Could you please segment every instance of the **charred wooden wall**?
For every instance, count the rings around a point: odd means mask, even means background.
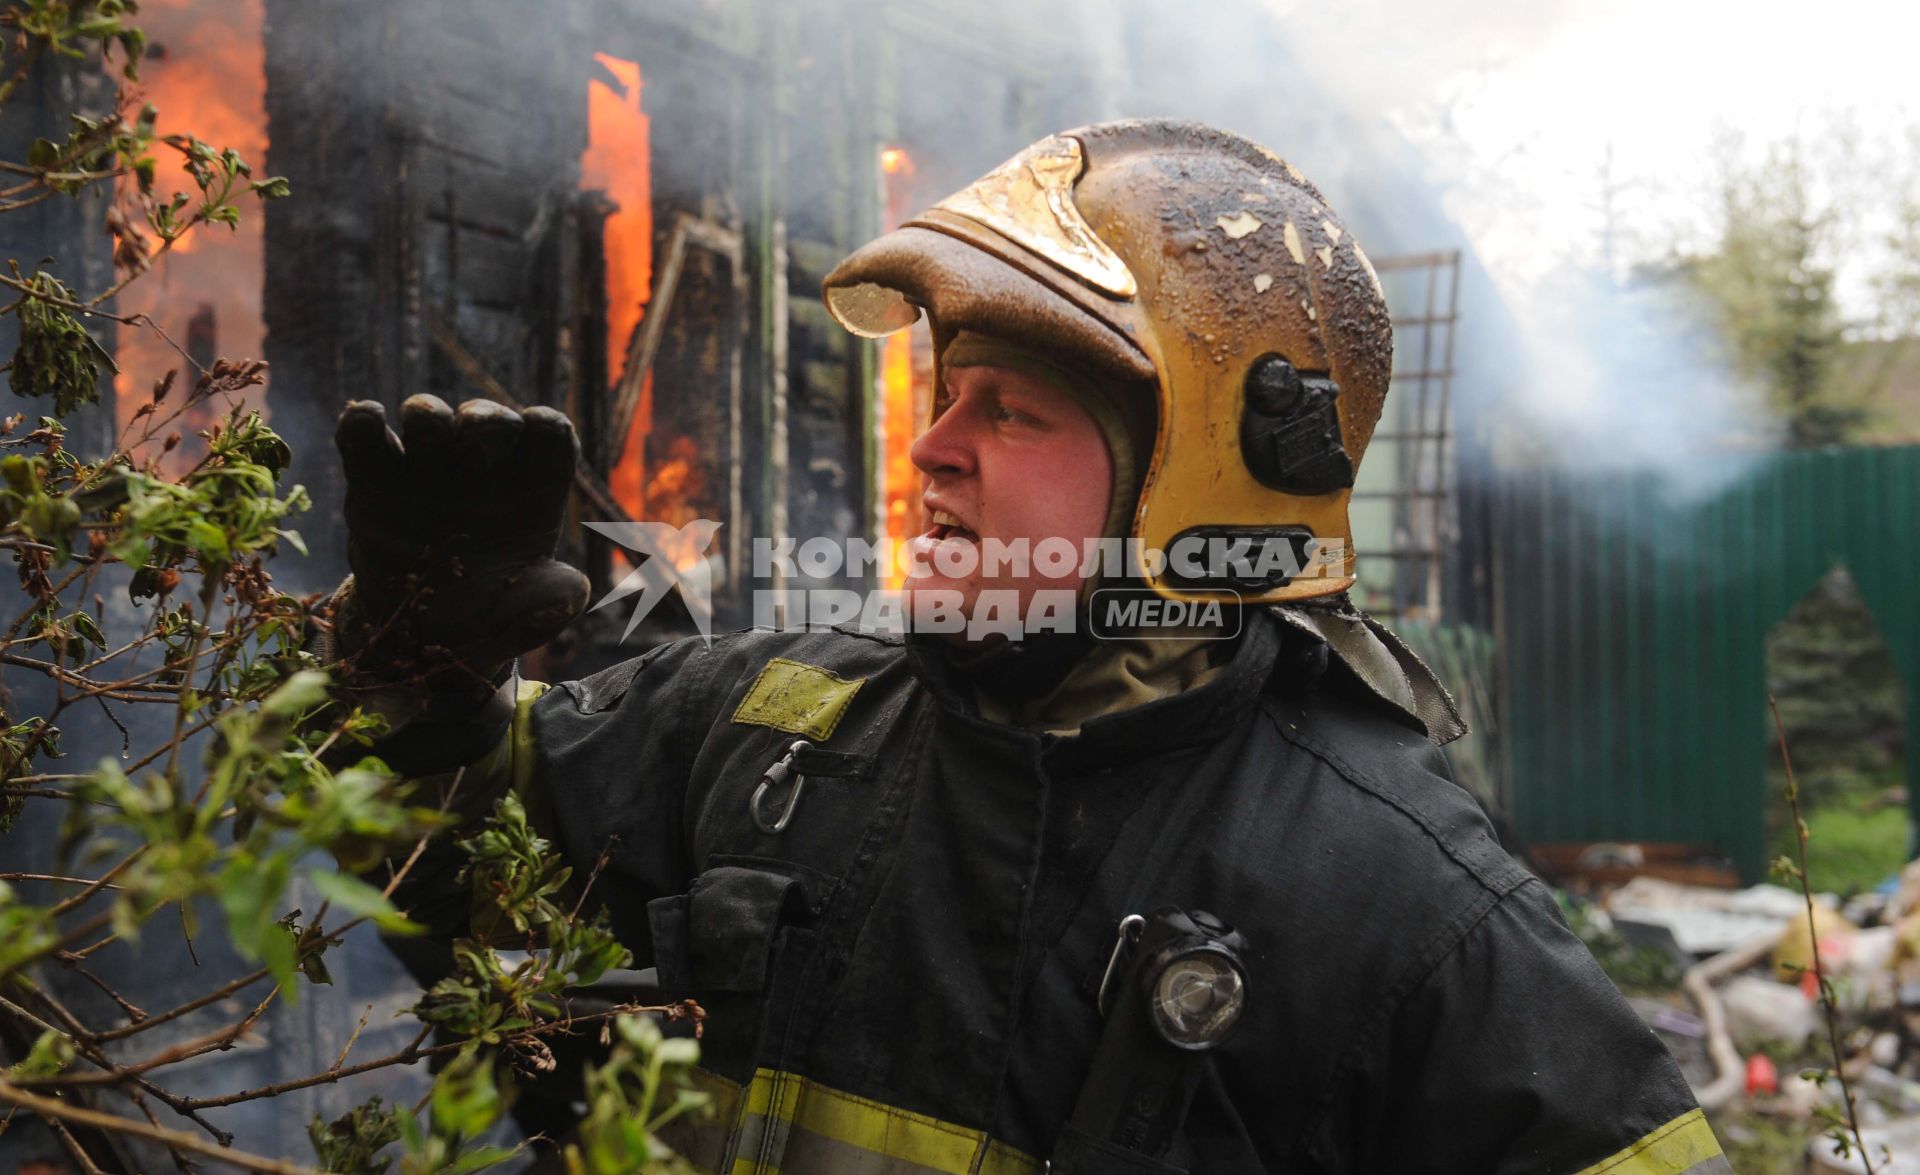
[[[297,195],[268,214],[266,311],[275,421],[293,434],[320,516],[306,528],[319,556],[315,588],[343,570],[330,422],[349,398],[378,398],[392,407],[417,390],[456,400],[489,393],[566,408],[580,426],[594,477],[605,481],[616,458],[600,238],[606,201],[579,187],[595,52],[639,63],[650,130],[655,289],[642,324],[655,323],[647,476],[685,464],[669,487],[677,517],[720,518],[719,623],[746,621],[753,535],[871,536],[876,512],[875,351],[834,324],[820,299],[821,280],[840,259],[883,227],[879,148],[903,140],[917,154],[928,204],[1072,116],[1069,101],[1086,102],[1087,63],[1036,65],[992,39],[993,16],[959,6],[931,14],[893,3],[719,4],[698,0],[564,0],[529,20],[523,7],[444,0],[267,0],[271,170],[289,176]],[[570,556],[610,587],[610,551],[576,525]],[[697,231],[664,290],[676,232]],[[608,516],[592,499],[580,500],[576,522]]]
[[[787,372],[789,387],[789,535],[865,535],[870,514],[871,416],[868,406],[876,373],[872,345],[846,333],[828,314],[821,293],[825,275],[879,226],[879,185],[876,169],[881,136],[875,113],[877,33],[873,27],[819,19],[797,24],[788,56],[790,108],[783,111],[781,212],[785,227],[790,316]]]
[[[297,196],[272,209],[267,222],[266,315],[274,420],[293,436],[302,461],[297,473],[321,508],[310,530],[321,577],[339,574],[345,545],[337,514],[341,484],[330,441],[333,418],[351,398],[379,399],[391,408],[422,390],[455,401],[486,394],[489,380],[519,402],[574,407],[581,398],[579,268],[584,232],[576,177],[586,133],[582,35],[575,5],[546,5],[537,21],[511,6],[423,0],[392,6],[360,0],[268,0],[267,66],[272,171],[289,176]]]

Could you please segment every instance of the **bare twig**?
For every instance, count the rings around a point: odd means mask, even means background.
[[[105,1043],[125,1038],[172,1021],[225,999],[268,977],[271,972],[266,968],[261,968],[226,983],[196,998],[176,1007],[117,1028],[90,1034],[89,1039],[96,1042]]]
[[[79,1055],[100,1070],[111,1072],[117,1068],[112,1060],[87,1040],[84,1026],[73,1013],[50,994],[42,990],[35,990],[34,994],[60,1023],[58,1028],[22,1007],[0,996],[0,1009],[42,1031],[60,1032],[73,1039]],[[151,1094],[199,1126],[223,1146],[231,1145],[234,1136],[210,1123],[190,1106],[184,1106],[182,1097],[164,1089],[139,1074],[126,1074],[119,1081],[106,1084],[131,1084],[133,1088],[125,1091],[137,1108],[155,1125],[160,1125],[141,1095]]]
[[[188,906],[190,899],[184,899],[176,903],[178,914],[182,939],[191,961],[196,968],[202,965],[194,945],[189,926]]]
[[[32,283],[0,274],[0,286],[10,287],[23,294],[22,300],[29,298],[72,312],[103,318],[124,324],[131,324],[132,318],[113,314],[97,309],[95,303],[82,303],[50,295],[42,292]],[[8,210],[0,207],[0,213]]]
[[[328,1071],[337,1073],[344,1065],[348,1055],[369,1021],[374,1005],[369,1003],[335,1061]]]
[[[73,1106],[59,1100],[34,1094],[0,1078],[0,1099],[47,1119],[71,1122],[151,1140],[185,1151],[210,1157],[248,1170],[276,1175],[323,1175],[313,1168],[243,1152],[208,1142],[187,1133],[141,1123],[115,1115]]]
[[[22,963],[48,955],[62,949],[72,949],[76,943],[105,928],[111,923],[112,917],[111,911],[103,911],[65,932],[55,944],[15,963],[16,971]],[[75,953],[87,953],[84,949]]]
[[[147,846],[141,844],[112,866],[89,886],[52,907],[50,912],[54,917],[58,917],[80,906],[101,890],[108,887],[112,881],[131,867],[144,852]]]
[[[84,1175],[104,1175],[102,1169],[96,1165],[88,1153],[62,1121],[55,1120],[47,1120],[47,1126],[70,1156],[79,1164]]]
[[[174,1008],[152,1015],[143,1020],[100,1032],[87,1034],[88,1040],[104,1043],[126,1038],[180,1018],[231,996],[269,977],[270,971],[263,967],[241,976]],[[430,833],[418,838],[410,854],[386,885],[383,896],[390,897],[409,873],[432,839]],[[365,917],[354,918],[332,932],[321,931],[317,916],[305,933],[309,936],[341,937],[368,921]],[[455,776],[443,805],[450,801],[464,772],[464,767]],[[303,936],[302,947],[309,945],[308,939]]]
[[[1776,729],[1786,781],[1785,793],[1794,822],[1798,854],[1798,876],[1806,910],[1811,960],[1819,991],[1835,1073],[1841,1088],[1847,1123],[1865,1169],[1864,1175],[1875,1175],[1875,1168],[1861,1134],[1856,1103],[1843,1063],[1837,1010],[1818,947],[1811,877],[1808,872],[1808,830],[1799,805],[1798,786],[1776,697],[1769,693],[1769,704]]]
[[[473,1041],[465,1039],[423,1047],[433,1029],[425,1025],[407,1046],[391,1054],[349,1066],[336,1065],[319,1073],[222,1095],[203,1097],[163,1096],[170,1106],[183,1113],[226,1106],[272,1097],[300,1089],[329,1084],[372,1071],[411,1064],[468,1047]],[[157,1068],[218,1047],[209,1036],[168,1049],[163,1062],[159,1056],[137,1066],[123,1066],[107,1072],[55,1076],[17,1082],[18,1087],[42,1089],[107,1086],[127,1082],[140,1068]],[[672,1019],[698,1019],[697,1005],[684,1001],[661,1006],[623,1005],[605,1011],[536,1024],[501,1037],[502,1044],[534,1040],[549,1035],[569,1033],[577,1027],[607,1021],[622,1015],[657,1013]]]
[[[345,1078],[379,1069],[416,1063],[420,1060],[457,1051],[470,1045],[470,1040],[459,1040],[436,1046],[420,1047],[430,1034],[430,1027],[421,1032],[408,1047],[386,1056],[344,1068],[216,1097],[188,1099],[193,1108],[215,1108],[277,1095],[299,1089],[336,1082]],[[577,1026],[609,1020],[617,1016],[655,1012],[676,1015],[681,1005],[646,1007],[635,1005],[614,1008],[604,1012],[537,1025],[502,1037],[502,1043],[520,1040],[530,1040],[546,1034],[566,1031]]]
[[[43,202],[52,198],[59,193],[56,189],[46,189],[34,195],[21,199],[0,203],[0,213],[15,212]]]
[[[54,957],[69,970],[79,975],[93,985],[115,1003],[135,1022],[146,1019],[147,1013],[123,997],[105,981],[88,969],[81,965],[82,957],[68,952],[60,952]]]
[[[0,880],[9,882],[30,881],[69,884],[90,885],[95,884],[94,879],[56,875],[30,873],[0,872]],[[109,885],[105,888],[118,889],[118,886]]]
[[[246,1035],[275,999],[279,989],[275,988],[242,1019],[215,1031],[174,1045],[134,1063],[115,1066],[108,1071],[53,1079],[45,1084],[108,1085],[122,1083],[128,1076],[141,1074],[212,1052],[230,1049],[234,1043]]]
[[[611,845],[599,854],[568,915],[569,919],[577,919],[580,915],[588,895],[611,856],[613,849]]]
[[[19,796],[29,798],[40,798],[69,801],[80,798],[74,793],[60,789],[32,787],[18,787],[9,784],[0,786],[0,792],[10,796]],[[112,807],[111,801],[95,800],[90,802],[100,806]]]

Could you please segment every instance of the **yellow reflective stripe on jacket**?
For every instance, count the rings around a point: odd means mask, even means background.
[[[657,1131],[657,1137],[699,1171],[708,1175],[725,1169],[728,1143],[740,1116],[743,1089],[738,1083],[696,1067],[688,1073],[695,1089],[708,1095],[711,1100],[706,1110],[676,1118]]]
[[[705,1122],[663,1132],[663,1139],[702,1171],[732,1175],[1007,1175],[1038,1175],[1044,1164],[975,1130],[836,1090],[792,1073],[761,1069],[743,1092],[737,1084],[704,1072],[697,1073],[696,1085],[714,1096],[714,1114]]]
[[[454,809],[471,818],[490,812],[500,797],[510,790],[520,798],[535,832],[553,842],[557,831],[550,792],[540,784],[537,771],[539,761],[531,714],[535,701],[551,689],[548,683],[518,678],[515,696],[515,709],[506,735],[485,755],[460,769],[458,786],[454,794]],[[474,933],[482,936],[497,933],[501,912],[491,893],[474,892],[469,898],[469,923]],[[442,793],[455,777],[451,772],[437,778],[443,779]]]
[[[1672,1120],[1611,1157],[1582,1171],[1577,1175],[1732,1175],[1732,1170],[1702,1112],[1696,1109]]]
[[[515,708],[508,737],[511,760],[509,769],[511,783],[515,790],[524,792],[533,784],[537,763],[537,744],[532,727],[531,713],[535,702],[552,688],[548,683],[520,678],[516,689]]]
[[[459,784],[455,796],[455,811],[473,817],[491,810],[493,803],[509,788],[521,794],[530,808],[547,802],[537,794],[538,745],[531,722],[534,703],[552,688],[545,682],[517,679],[514,710],[506,734],[485,753],[459,769],[419,778],[440,783],[442,792],[458,774]]]

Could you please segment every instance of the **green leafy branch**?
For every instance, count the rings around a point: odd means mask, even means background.
[[[564,1154],[571,1175],[615,1175],[644,1169],[676,1174],[695,1170],[683,1159],[662,1147],[656,1136],[663,1127],[682,1116],[706,1114],[711,1104],[711,1096],[692,1087],[690,1071],[699,1058],[697,1043],[685,1038],[667,1038],[652,1019],[625,1016],[614,1022],[618,1041],[607,1064],[589,1068],[586,1083],[587,1113],[579,1128],[579,1140],[566,1146]]]
[[[82,61],[98,51],[110,63],[115,47],[121,51],[121,74],[128,82],[138,80],[138,65],[147,43],[143,31],[128,22],[139,11],[135,0],[17,0],[0,13],[0,29],[15,29],[12,48],[19,61],[10,77],[0,84],[0,109],[11,98],[39,58],[46,53]]]
[[[386,723],[334,687],[311,647],[331,621],[318,597],[294,598],[274,588],[270,561],[303,545],[291,522],[310,505],[302,488],[282,486],[289,446],[237,398],[265,381],[264,363],[220,359],[159,374],[106,455],[69,449],[68,418],[90,410],[115,361],[93,331],[106,320],[167,337],[146,316],[110,313],[109,300],[200,225],[237,225],[246,201],[287,196],[284,179],[258,178],[238,151],[159,131],[159,113],[124,89],[107,115],[74,114],[62,134],[34,141],[24,159],[0,161],[0,215],[108,183],[116,278],[105,290],[78,290],[53,260],[0,266],[20,342],[5,369],[16,393],[45,400],[47,416],[0,419],[0,552],[13,562],[23,602],[0,620],[0,837],[30,804],[58,805],[57,864],[0,877],[0,1015],[23,1054],[0,1057],[0,1121],[25,1113],[45,1121],[77,1170],[103,1165],[75,1128],[161,1145],[182,1169],[206,1159],[261,1172],[308,1172],[294,1161],[243,1152],[203,1113],[430,1059],[447,1060],[418,1107],[389,1107],[375,1100],[308,1132],[318,1160],[329,1169],[449,1173],[481,1169],[514,1153],[485,1144],[521,1082],[555,1068],[550,1039],[598,1027],[613,1053],[586,1077],[587,1120],[566,1158],[575,1171],[682,1170],[650,1132],[702,1104],[685,1077],[698,1045],[664,1038],[650,1016],[701,1023],[694,1005],[573,1014],[571,992],[632,961],[601,916],[581,916],[584,892],[511,795],[473,826],[451,831],[459,773],[437,797],[369,754]],[[422,1030],[405,1048],[355,1061],[357,1030],[327,1069],[252,1088],[185,1095],[167,1084],[178,1066],[238,1044],[276,1003],[331,981],[330,953],[367,922],[402,935],[421,929],[407,915],[410,876],[435,837],[454,837],[479,917],[456,951],[456,970],[415,1006]],[[104,57],[133,83],[143,45],[133,0],[0,0],[0,110],[36,62]],[[222,938],[243,963],[170,1007],[147,1010],[105,981],[96,962],[176,924],[189,952],[204,935]],[[69,768],[77,710],[97,710],[120,731],[120,755]],[[162,706],[168,733],[138,748],[124,713],[133,705]],[[107,997],[114,1012],[83,1015],[62,996],[69,975]],[[195,432],[201,443],[185,469],[183,419],[224,398],[228,410]],[[190,188],[160,196],[160,160],[179,156]],[[495,949],[530,940],[539,945],[516,963]],[[120,1097],[131,1115],[81,1102]]]
[[[667,1037],[651,1016],[619,1012],[610,1019],[613,1047],[605,1064],[588,1066],[584,1087],[587,1110],[575,1139],[563,1147],[563,1159],[572,1175],[629,1175],[640,1170],[662,1175],[689,1175],[694,1169],[660,1142],[656,1133],[674,1120],[708,1111],[711,1097],[693,1086],[691,1072],[699,1057],[696,1041]],[[377,1095],[330,1122],[315,1116],[307,1132],[322,1168],[345,1175],[386,1175],[395,1158],[382,1152],[396,1142],[404,1144],[399,1158],[402,1175],[440,1175],[477,1170],[509,1158],[514,1152],[491,1147],[461,1152],[459,1142],[486,1134],[509,1102],[511,1086],[503,1090],[478,1051],[466,1050],[437,1078],[425,1119],[403,1107],[386,1106]]]
[[[211,145],[189,134],[159,134],[157,109],[122,92],[114,112],[102,118],[73,113],[65,139],[36,138],[22,161],[0,161],[0,172],[16,178],[0,186],[0,215],[59,196],[73,196],[105,182],[119,187],[105,214],[105,226],[115,241],[113,260],[118,277],[105,289],[82,295],[41,264],[26,275],[15,262],[0,282],[19,296],[0,311],[19,317],[19,344],[8,366],[12,390],[23,397],[53,396],[58,416],[95,399],[101,373],[115,371],[112,357],[92,336],[84,320],[97,317],[159,332],[147,315],[118,316],[103,309],[110,299],[201,224],[240,225],[240,198],[279,199],[291,194],[285,177],[255,178],[252,168],[234,148]],[[84,56],[89,45],[106,54],[117,45],[125,55],[124,79],[135,82],[145,36],[125,21],[138,10],[132,0],[103,0],[85,5],[52,0],[17,0],[0,12],[0,26],[14,26],[20,65],[12,78],[0,85],[0,109],[35,61],[46,55]],[[177,155],[193,189],[161,198],[156,191],[162,149]]]

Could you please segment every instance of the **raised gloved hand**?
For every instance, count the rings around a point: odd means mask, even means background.
[[[553,559],[579,447],[571,421],[559,411],[539,406],[520,413],[488,400],[469,400],[456,412],[436,396],[412,395],[401,407],[400,436],[395,435],[379,402],[352,401],[340,416],[335,437],[346,475],[345,511],[353,576],[339,598],[334,645],[350,687],[412,695],[489,694],[511,659],[552,639],[586,606],[591,588],[583,573]]]

